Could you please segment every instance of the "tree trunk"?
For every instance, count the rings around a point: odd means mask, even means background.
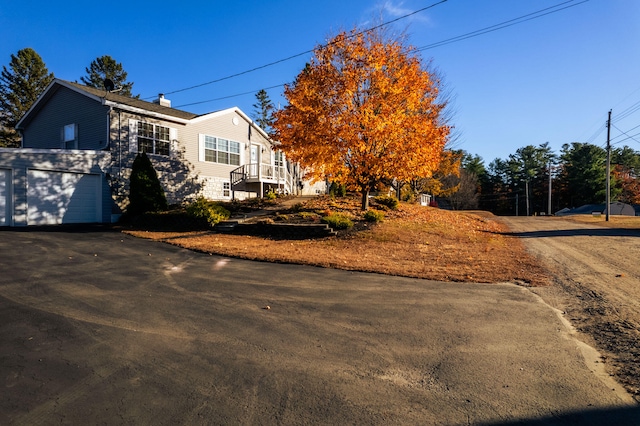
[[[362,191],[362,202],[361,207],[362,211],[364,211],[368,210],[369,204],[369,190],[367,189]]]

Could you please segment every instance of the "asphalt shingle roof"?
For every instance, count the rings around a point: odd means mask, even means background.
[[[95,88],[72,82],[65,81],[67,84],[92,95],[101,97],[113,102],[148,111],[182,119],[191,120],[199,115],[185,111],[160,105],[155,103],[113,93],[107,92],[104,90]]]

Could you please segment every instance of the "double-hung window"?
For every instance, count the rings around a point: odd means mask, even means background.
[[[274,165],[279,167],[283,167],[284,165],[284,156],[282,151],[275,151],[274,154]]]
[[[143,152],[153,154],[169,156],[170,147],[170,128],[154,124],[143,122],[138,122],[138,133],[137,137],[138,145],[138,152]]]
[[[78,141],[77,132],[78,134],[78,128],[77,124],[70,124],[63,126],[62,133],[62,149],[77,149],[78,145],[77,143]]]
[[[240,165],[240,143],[221,138],[218,138],[204,134],[203,139],[204,161],[233,165]]]

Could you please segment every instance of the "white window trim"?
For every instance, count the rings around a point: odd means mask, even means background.
[[[129,119],[129,151],[132,153],[138,153],[138,139],[137,141],[138,135],[138,119]]]
[[[78,149],[78,125],[74,123],[69,123],[71,124],[64,125],[61,130],[61,149]],[[73,138],[69,139],[67,134],[67,130],[72,130],[73,134]],[[70,141],[72,143],[70,148],[69,144]]]
[[[164,127],[169,129],[169,151],[168,158],[177,158],[178,152],[178,132],[176,128],[172,128],[163,124],[152,123],[143,119],[129,119],[129,151],[132,153],[138,153],[138,122],[142,122],[158,126]],[[153,155],[157,155],[166,156],[162,154],[147,153]]]
[[[207,134],[198,134],[198,157],[199,161],[211,164],[216,164],[230,166],[234,167],[238,167],[243,164],[243,149],[242,151],[243,143],[233,140]],[[228,150],[224,151],[216,149],[217,152],[225,152],[229,155],[238,155],[238,164],[225,163],[209,161],[205,161],[206,155],[205,140],[206,136],[214,138],[217,140],[222,139],[228,141]],[[238,144],[238,152],[236,153],[231,152],[230,149],[231,143],[235,143]]]

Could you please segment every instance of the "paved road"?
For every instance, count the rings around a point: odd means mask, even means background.
[[[275,265],[210,256],[98,229],[60,232],[0,230],[0,366],[4,383],[0,395],[0,424],[446,424],[583,424],[638,424],[640,411],[614,382],[603,382],[592,370],[597,362],[585,363],[580,347],[555,311],[526,289],[509,284],[495,285],[444,283],[290,265]]]
[[[640,238],[640,230],[604,227],[597,224],[576,223],[566,218],[546,217],[508,217],[503,219],[533,254],[543,261],[553,274],[555,282],[553,286],[536,290],[546,301],[565,313],[566,318],[608,357],[608,370],[616,375],[640,402],[640,366],[637,361],[640,356]]]

